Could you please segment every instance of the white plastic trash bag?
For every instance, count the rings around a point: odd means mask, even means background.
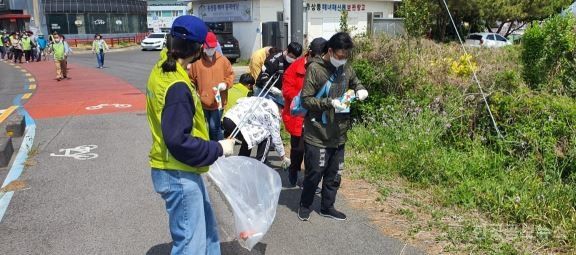
[[[235,223],[235,235],[241,245],[250,250],[261,240],[266,233],[273,222],[275,215],[282,186],[279,174],[274,170],[257,160],[251,158],[239,156],[234,156],[218,159],[210,168],[208,175],[223,194],[229,204],[234,215]]]

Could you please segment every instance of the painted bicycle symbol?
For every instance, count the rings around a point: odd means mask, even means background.
[[[59,150],[59,152],[64,154],[61,154],[51,153],[50,156],[57,157],[71,157],[78,160],[85,160],[94,159],[98,157],[98,154],[90,152],[93,150],[99,147],[96,145],[83,145],[74,148],[62,149]]]
[[[131,104],[98,104],[100,105],[91,106],[84,108],[87,110],[98,110],[102,109],[106,107],[112,107],[121,109],[133,107],[132,106]]]

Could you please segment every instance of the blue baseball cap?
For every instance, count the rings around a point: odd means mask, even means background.
[[[204,43],[206,36],[208,32],[208,28],[204,22],[204,21],[197,17],[190,15],[184,15],[175,19],[172,25],[170,33],[173,37],[175,37],[200,43]]]

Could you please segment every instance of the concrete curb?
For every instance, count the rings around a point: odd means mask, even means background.
[[[13,115],[9,120],[6,125],[6,134],[10,137],[23,137],[26,126],[25,120],[23,116],[17,115]]]
[[[0,167],[6,167],[10,163],[14,150],[11,137],[0,137]]]

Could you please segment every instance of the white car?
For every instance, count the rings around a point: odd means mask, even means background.
[[[466,38],[465,45],[473,47],[478,47],[497,48],[512,45],[512,42],[511,42],[502,36],[498,34],[494,33],[472,33]]]
[[[161,50],[165,47],[167,34],[165,33],[150,33],[141,43],[142,50]]]

